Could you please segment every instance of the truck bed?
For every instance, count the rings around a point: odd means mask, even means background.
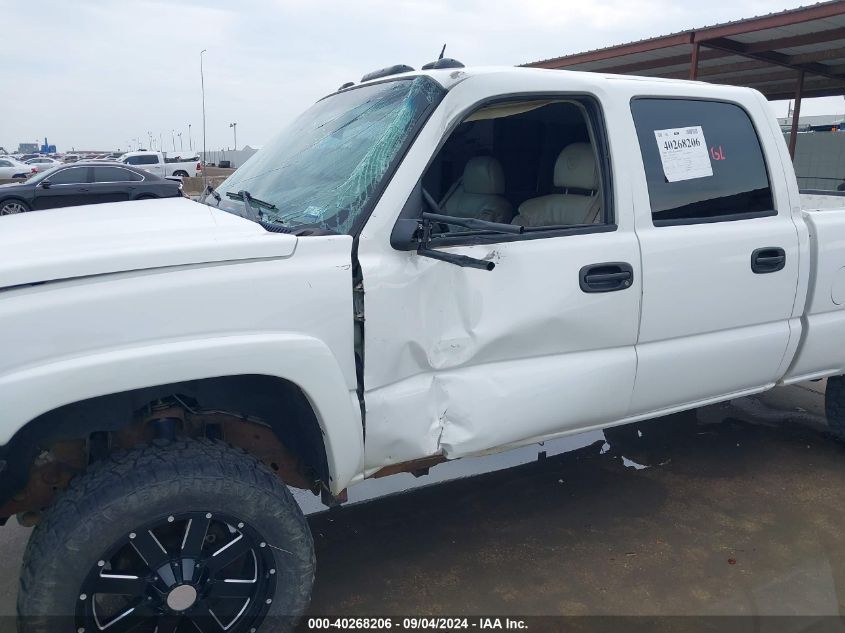
[[[804,379],[842,374],[845,369],[845,193],[833,192],[802,192],[801,197],[804,217],[810,232],[811,265],[808,295],[804,314],[801,318],[801,337],[797,354],[783,382],[789,383]]]

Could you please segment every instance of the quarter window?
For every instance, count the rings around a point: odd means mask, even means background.
[[[108,166],[104,167],[94,167],[94,181],[99,183],[120,182],[128,182],[141,180],[141,176],[129,170],[118,167]]]
[[[126,163],[130,165],[145,165],[158,164],[158,155],[138,155],[136,156],[131,156],[126,159]]]
[[[721,221],[775,215],[772,193],[763,154],[758,137],[749,116],[741,107],[729,103],[698,100],[641,98],[632,100],[631,107],[645,169],[654,226]]]

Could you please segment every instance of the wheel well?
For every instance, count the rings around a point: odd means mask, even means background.
[[[263,375],[237,375],[167,384],[97,397],[66,405],[44,414],[25,425],[0,452],[2,475],[0,479],[0,520],[21,512],[37,512],[48,506],[57,492],[64,488],[75,474],[116,450],[127,449],[159,437],[212,437],[243,448],[269,465],[289,485],[318,491],[330,480],[322,432],[310,402],[298,386],[284,379]]]
[[[12,195],[0,199],[0,204],[7,202],[12,200],[24,203],[27,207],[30,204],[28,203],[22,198],[18,196]]]

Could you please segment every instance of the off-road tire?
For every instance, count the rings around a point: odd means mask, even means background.
[[[827,382],[825,396],[825,408],[827,421],[831,432],[839,439],[845,441],[845,375],[828,378]]]
[[[259,631],[291,630],[308,605],[315,572],[313,541],[305,518],[286,486],[271,470],[246,452],[223,443],[204,440],[158,441],[131,451],[118,452],[76,477],[34,530],[25,551],[18,594],[18,630],[22,633],[41,633],[78,630],[75,612],[84,575],[97,564],[107,547],[151,521],[180,511],[220,512],[251,524],[265,539],[273,558],[275,581],[272,602]]]

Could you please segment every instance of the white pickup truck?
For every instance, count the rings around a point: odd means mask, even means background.
[[[754,90],[701,83],[530,69],[450,69],[393,74],[390,69],[320,100],[201,203],[183,199],[99,205],[4,218],[0,241],[0,465],[0,515],[35,527],[25,556],[18,607],[23,631],[55,631],[60,616],[73,631],[125,631],[140,621],[162,633],[192,620],[201,631],[285,629],[306,610],[316,563],[307,524],[287,485],[311,490],[329,504],[344,500],[346,488],[365,479],[408,471],[420,474],[441,461],[494,452],[587,430],[623,425],[800,381],[827,378],[827,408],[832,432],[845,437],[845,212],[834,198],[816,200],[824,209],[803,208],[786,146],[767,102]]]
[[[124,154],[117,159],[121,162],[138,167],[161,177],[196,177],[203,168],[198,156],[169,155],[161,152],[139,150]]]

